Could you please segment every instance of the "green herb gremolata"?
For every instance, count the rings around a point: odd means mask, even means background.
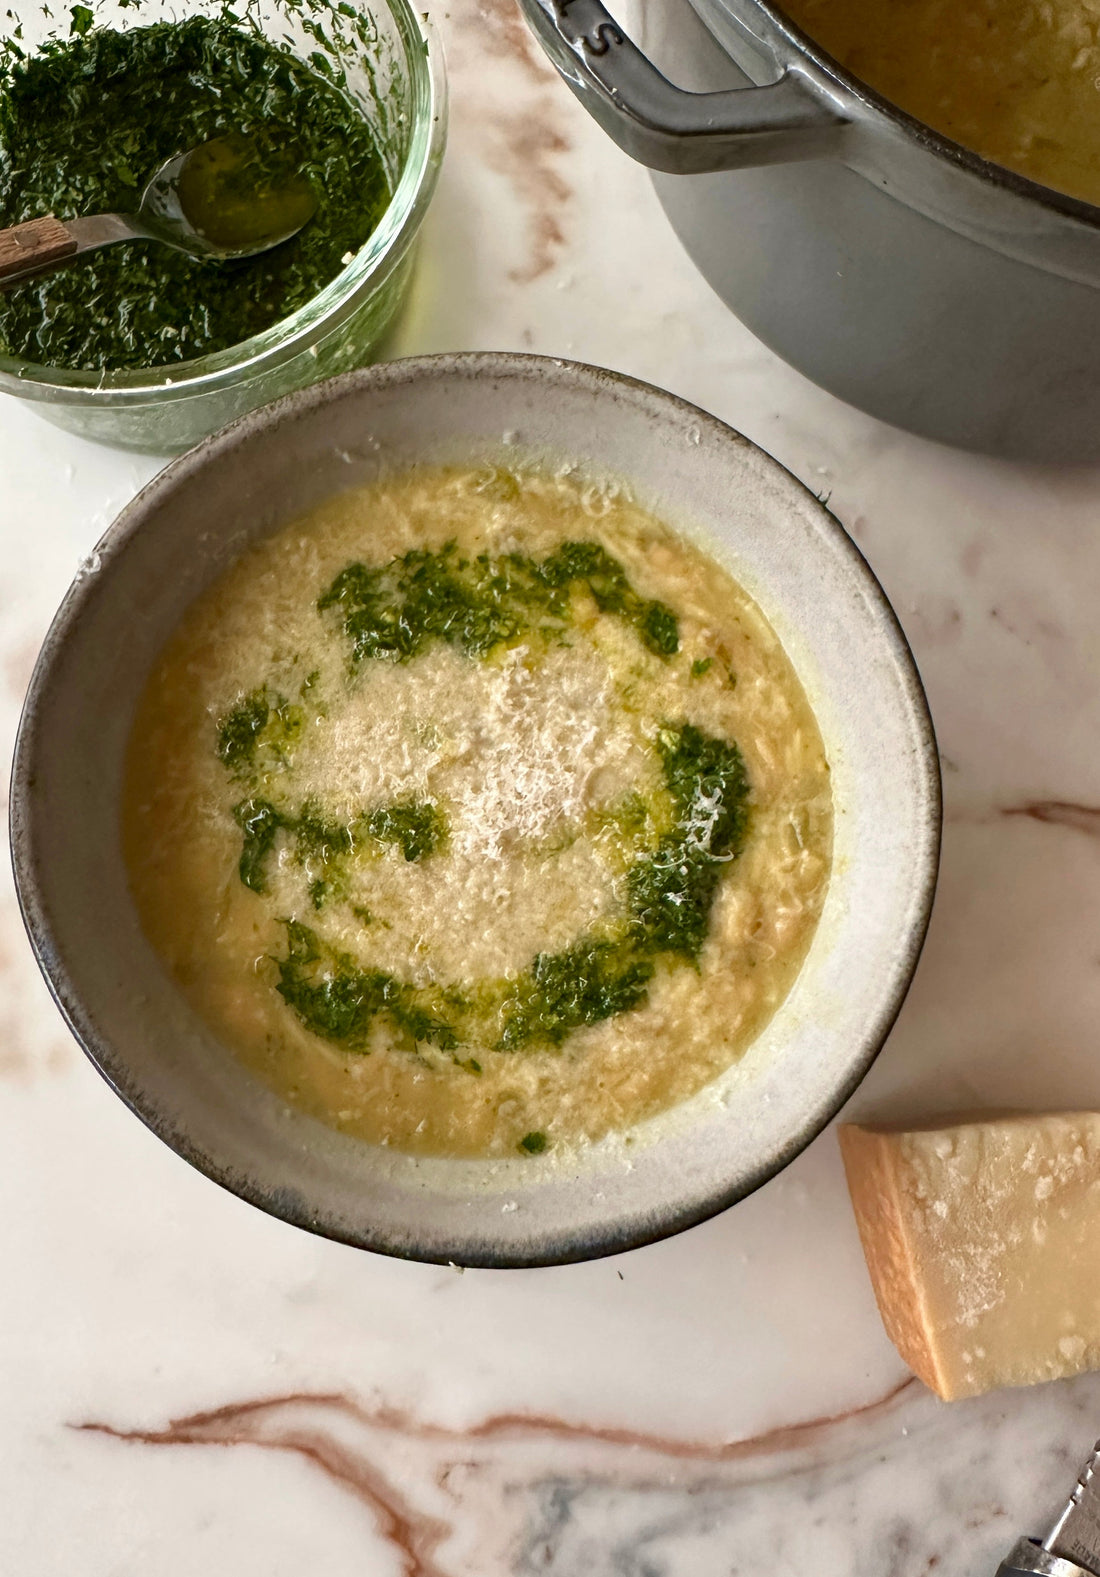
[[[197,17],[120,31],[93,28],[87,7],[73,8],[74,37],[46,42],[34,55],[10,57],[0,70],[0,224],[11,225],[51,212],[62,218],[136,209],[145,184],[166,158],[233,133],[247,138],[268,177],[297,172],[309,183],[319,207],[300,234],[266,255],[227,264],[196,260],[154,242],[135,242],[92,253],[53,274],[0,294],[0,351],[32,362],[88,371],[135,368],[182,362],[223,349],[264,330],[305,304],[342,269],[344,256],[359,249],[376,226],[391,197],[387,174],[373,131],[360,112],[320,70],[333,68],[320,56],[315,70],[230,18]]]
[[[586,588],[601,612],[614,614],[633,627],[645,647],[659,656],[671,657],[679,650],[678,625],[673,611],[660,601],[642,599],[630,584],[623,567],[597,542],[568,541],[542,560],[518,553],[463,559],[452,545],[439,552],[413,550],[380,567],[353,563],[339,575],[317,603],[321,611],[338,606],[355,663],[378,658],[409,660],[435,640],[447,642],[473,658],[482,658],[535,627],[551,637],[569,625],[573,588]]]
[[[659,816],[637,795],[614,813],[637,850],[622,879],[619,913],[597,934],[585,935],[561,952],[538,954],[519,976],[453,990],[416,988],[336,950],[300,920],[286,920],[287,956],[277,960],[279,993],[309,1031],[349,1051],[369,1052],[374,1024],[383,1019],[413,1048],[419,1043],[435,1046],[473,1074],[482,1068],[459,1048],[488,1043],[503,1051],[560,1046],[574,1031],[641,1005],[659,960],[695,964],[707,938],[711,909],[723,871],[745,843],[750,788],[738,746],[682,721],[661,724],[653,741],[662,769],[665,803]],[[541,561],[519,554],[463,559],[452,546],[435,553],[415,550],[380,566],[350,564],[317,600],[322,617],[336,613],[356,672],[373,660],[408,662],[436,641],[450,644],[475,661],[533,631],[550,640],[567,638],[577,592],[588,592],[601,610],[622,620],[646,649],[668,663],[679,655],[679,625],[670,607],[638,596],[620,563],[597,543],[567,542]],[[350,826],[333,822],[311,801],[294,811],[274,806],[258,789],[284,766],[302,725],[302,709],[264,688],[244,696],[219,724],[217,750],[232,779],[254,789],[233,810],[243,835],[239,879],[258,893],[265,891],[268,860],[282,836],[294,858],[315,874],[309,889],[314,908],[348,898],[343,866],[353,852],[373,842],[397,844],[408,861],[432,858],[446,843],[447,821],[440,806],[412,800],[365,808]],[[535,1133],[521,1141],[526,1153],[538,1153],[546,1139]]]

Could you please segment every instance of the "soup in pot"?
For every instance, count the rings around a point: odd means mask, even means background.
[[[1100,7],[1091,0],[782,0],[782,8],[793,21],[856,77],[919,120],[981,156],[1064,193],[1100,204]]]

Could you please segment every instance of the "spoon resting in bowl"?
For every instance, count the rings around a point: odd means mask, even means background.
[[[51,214],[0,230],[0,291],[51,271],[86,252],[121,242],[152,239],[198,258],[219,261],[247,258],[274,248],[296,235],[315,214],[317,200],[306,178],[283,162],[277,170],[264,166],[254,145],[240,136],[218,138],[166,160],[149,179],[134,214],[108,213],[63,221]]]

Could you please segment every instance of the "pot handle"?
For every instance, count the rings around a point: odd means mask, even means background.
[[[832,150],[848,123],[841,109],[802,76],[788,69],[774,84],[706,93],[687,92],[672,85],[633,43],[599,0],[520,0],[526,17],[557,70],[612,139],[635,159],[653,169],[682,174],[703,173],[821,156]]]

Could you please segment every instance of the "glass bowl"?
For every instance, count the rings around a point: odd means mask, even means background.
[[[267,330],[224,350],[183,363],[106,373],[55,368],[0,355],[0,390],[32,403],[42,417],[81,436],[120,447],[154,453],[179,452],[239,416],[282,395],[368,362],[399,308],[411,276],[413,244],[434,189],[446,137],[446,92],[442,53],[426,17],[405,0],[251,0],[245,9],[248,23],[259,25],[266,36],[305,61],[323,44],[347,94],[377,129],[394,194],[380,224],[337,276],[308,303]],[[96,0],[94,22],[121,30],[179,18],[178,5],[170,0]],[[10,39],[28,53],[59,31],[38,7],[23,19],[12,9],[0,21],[0,46]],[[224,0],[189,0],[187,14],[224,16]]]

